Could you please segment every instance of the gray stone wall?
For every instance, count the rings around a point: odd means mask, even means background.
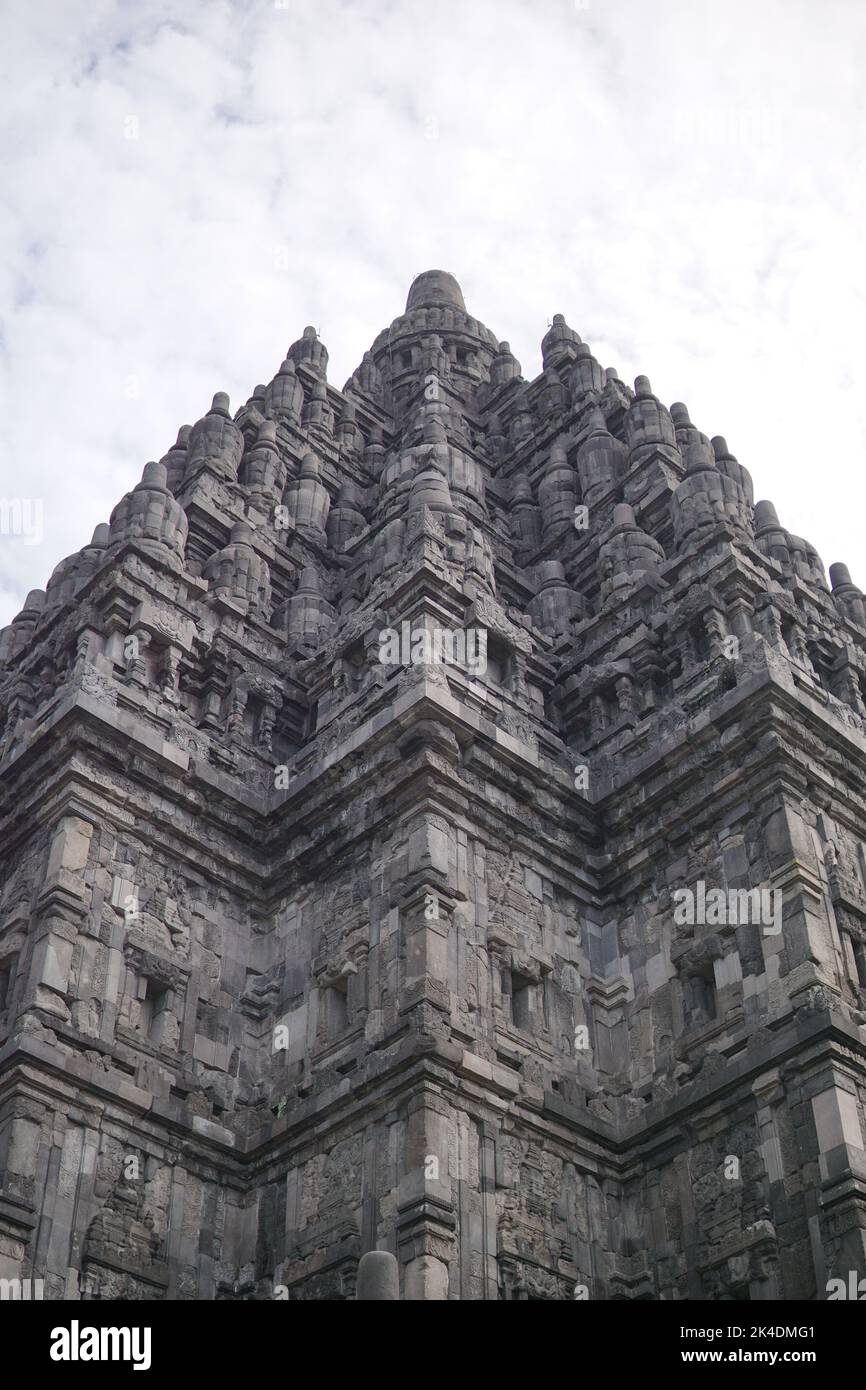
[[[642,376],[629,390],[557,315],[543,343],[544,372],[528,383],[509,348],[469,315],[451,276],[426,273],[341,393],[326,381],[327,351],[310,328],[234,417],[223,393],[49,580],[0,638],[0,1277],[43,1278],[48,1298],[352,1299],[362,1254],[394,1254],[402,1299],[822,1299],[830,1279],[864,1272],[866,916],[866,608],[844,565],[831,567],[832,588],[812,547],[784,530],[722,438],[707,440],[679,403],[666,410]],[[391,1286],[370,1264],[370,1288]]]

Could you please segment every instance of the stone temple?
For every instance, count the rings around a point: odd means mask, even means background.
[[[829,1280],[866,1273],[866,600],[849,575],[785,529],[721,437],[707,439],[681,404],[664,407],[643,376],[629,389],[557,314],[543,340],[543,373],[528,382],[510,348],[470,315],[453,276],[429,270],[412,283],[405,312],[380,334],[341,393],[326,381],[327,349],[308,327],[272,378],[233,414],[222,393],[38,591],[0,636],[0,1279],[42,1279],[46,1299],[353,1300],[368,1268],[379,1295],[411,1300],[826,1299]]]

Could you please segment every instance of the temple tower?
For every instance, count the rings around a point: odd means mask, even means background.
[[[641,376],[630,390],[557,313],[542,339],[543,373],[528,382],[508,344],[470,315],[455,277],[434,269],[413,281],[404,312],[377,336],[342,392],[327,380],[328,350],[309,327],[238,410],[219,391],[76,554],[65,559],[0,637],[0,1277],[41,1278],[51,1299],[354,1299],[363,1255],[362,1297],[410,1300],[823,1299],[829,1278],[866,1273],[866,604],[844,563],[830,568],[754,494],[748,469]]]

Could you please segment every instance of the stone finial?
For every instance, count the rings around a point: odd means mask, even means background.
[[[549,536],[573,525],[576,491],[574,470],[568,462],[567,452],[563,444],[559,441],[552,446],[542,479],[538,487],[538,500],[541,512],[543,537],[545,541]]]
[[[830,565],[829,572],[831,588],[834,593],[838,590],[853,584],[849,568],[846,564],[839,562],[835,562]]]
[[[357,1276],[356,1301],[399,1301],[399,1272],[396,1257],[389,1252],[376,1250],[365,1253],[359,1261]]]
[[[370,551],[369,576],[371,582],[379,576],[387,573],[401,564],[404,554],[406,531],[406,523],[401,516],[394,516],[377,531],[373,539]]]
[[[356,384],[358,389],[372,400],[378,403],[382,403],[384,390],[382,374],[377,366],[372,353],[368,351],[364,353],[362,361],[350,380]]]
[[[753,501],[753,487],[750,474],[729,451],[725,438],[717,435],[711,441],[717,466],[720,472],[735,481],[748,498],[751,505]]]
[[[410,513],[416,512],[426,505],[431,511],[443,514],[451,514],[455,511],[446,477],[436,468],[431,466],[424,469],[416,475],[412,484],[409,497],[408,509]]]
[[[304,364],[312,371],[324,378],[326,374],[329,354],[323,343],[319,339],[316,328],[311,325],[304,328],[302,336],[289,347],[287,357],[297,364]]]
[[[100,568],[105,559],[105,552],[109,542],[110,534],[110,529],[107,523],[100,523],[94,530],[90,543],[79,552],[80,560],[78,574],[79,583],[83,583]]]
[[[441,270],[428,270],[418,275],[413,281],[407,298],[406,309],[407,314],[418,308],[433,306],[450,306],[465,314],[466,308],[462,291],[458,282],[452,274]]]
[[[339,554],[346,550],[357,535],[366,528],[366,521],[361,508],[358,490],[354,483],[347,479],[341,485],[336,505],[330,509],[326,529],[329,546]]]
[[[588,344],[579,342],[575,350],[575,357],[569,380],[572,401],[577,404],[587,397],[598,399],[605,386],[605,376],[599,363],[594,357]]]
[[[536,571],[537,585],[536,593],[554,587],[565,584],[565,573],[563,563],[558,560],[545,560],[539,564]]]
[[[405,441],[398,451],[383,452],[381,464],[378,468],[378,488],[377,511],[379,515],[405,512],[408,496],[415,474],[423,465],[435,464],[435,450],[431,447],[422,451],[419,446],[412,448]],[[419,452],[423,461],[419,462]],[[447,471],[447,466],[442,471]]]
[[[385,457],[385,451],[382,428],[375,424],[371,429],[367,444],[364,449],[363,459],[365,467],[374,479],[379,480]]]
[[[54,569],[45,590],[45,608],[57,607],[68,601],[85,580],[91,576],[102,563],[110,534],[108,524],[102,523],[95,528],[90,544],[61,561]]]
[[[35,589],[28,592],[21,611],[12,618],[10,629],[4,629],[8,634],[6,641],[6,653],[7,659],[15,654],[28,644],[35,628],[47,606],[46,593],[40,589]]]
[[[28,616],[35,617],[41,614],[45,606],[46,600],[46,596],[44,591],[38,588],[28,591],[21,613],[17,616]]]
[[[62,605],[70,599],[78,586],[80,565],[80,552],[76,552],[58,563],[55,567],[46,585],[46,608],[54,608]]]
[[[513,411],[508,421],[508,437],[510,446],[514,447],[519,445],[533,434],[535,425],[533,412],[530,404],[527,384],[521,380],[514,390],[512,399],[514,403]]]
[[[324,534],[330,507],[330,495],[327,488],[320,482],[320,467],[318,458],[311,450],[303,456],[298,480],[289,484],[284,500],[297,527],[302,527]]]
[[[774,504],[769,501],[763,500],[756,503],[754,507],[754,516],[756,536],[769,529],[782,529]]]
[[[637,525],[633,509],[630,504],[620,503],[614,507],[613,522],[599,548],[598,573],[601,585],[600,595],[602,603],[627,597],[643,583],[650,582],[657,588],[659,581],[659,570],[666,558],[663,548],[656,540]]]
[[[229,412],[229,398],[226,393],[220,392],[214,396],[211,408],[206,415],[193,426],[189,438],[187,460],[184,476],[184,483],[205,466],[225,481],[236,481],[244,446],[243,434],[231,419]]]
[[[441,337],[438,333],[433,333],[423,337],[421,345],[421,369],[426,377],[431,374],[443,381],[448,379],[451,374],[451,360],[443,345]]]
[[[722,525],[730,526],[743,537],[751,538],[753,533],[752,490],[749,475],[728,452],[721,438],[718,447],[711,447],[703,436],[688,447],[686,474],[673,493],[671,502],[676,542],[679,548]]]
[[[424,418],[422,429],[422,440],[425,445],[448,446],[448,436],[441,415],[429,415]]]
[[[781,526],[776,509],[772,502],[762,500],[755,504],[753,510],[754,531],[758,548],[785,567],[791,563],[790,538],[788,532]]]
[[[634,383],[635,395],[626,412],[624,423],[625,435],[629,450],[629,467],[630,473],[640,468],[645,461],[654,456],[666,459],[681,470],[682,462],[679,452],[673,420],[667,410],[653,393],[649,379],[645,376],[638,376]]]
[[[511,534],[517,560],[521,564],[526,562],[537,550],[541,542],[541,519],[538,507],[535,504],[528,476],[524,472],[520,472],[513,478],[509,516]]]
[[[277,374],[265,390],[264,403],[264,413],[272,419],[298,421],[304,402],[304,393],[302,384],[298,378],[293,360],[288,356],[281,366]]]
[[[708,444],[707,437],[691,422],[689,412],[686,406],[680,402],[675,402],[670,409],[670,415],[674,425],[677,445],[683,458],[687,458],[689,448],[695,443]]]
[[[156,461],[152,461],[145,464],[142,475],[141,483],[137,487],[144,485],[149,488],[165,489],[167,482],[167,471],[164,464]]]
[[[323,593],[321,577],[317,568],[313,565],[306,565],[301,572],[299,578],[296,592],[305,595],[319,595]]]
[[[517,563],[524,564],[536,552],[541,544],[541,516],[533,498],[530,481],[525,473],[516,473],[512,483],[512,506],[510,506],[509,521]]]
[[[251,498],[261,510],[268,512],[282,497],[286,481],[286,466],[278,449],[276,423],[272,420],[264,420],[259,427],[255,443],[246,455],[243,471],[243,481],[250,491]]]
[[[333,429],[333,411],[330,405],[325,380],[317,380],[313,385],[310,395],[302,410],[302,425],[306,428],[317,428],[330,434]]]
[[[422,427],[422,439],[412,452],[415,465],[422,468],[435,467],[447,478],[457,507],[464,505],[460,498],[470,498],[481,507],[485,508],[485,488],[484,469],[475,459],[469,449],[459,445],[468,443],[467,424],[459,412],[449,407],[444,408],[427,402]]]
[[[833,599],[837,606],[844,615],[862,626],[866,626],[866,601],[862,592],[853,584],[848,565],[837,562],[830,565],[829,573]]]
[[[543,413],[553,413],[564,411],[569,403],[569,392],[563,384],[556,369],[549,367],[543,371],[542,377],[544,385],[539,399]]]
[[[193,426],[185,425],[179,429],[176,442],[160,460],[166,469],[167,485],[172,494],[180,490],[187,462],[190,440]]]
[[[827,584],[824,565],[818,552],[812,544],[802,538],[790,536],[792,558],[803,577],[815,585],[826,590]]]
[[[513,507],[528,503],[530,505],[534,504],[531,486],[528,477],[524,471],[514,475],[511,492],[511,503]]]
[[[296,591],[287,605],[287,628],[289,639],[307,645],[316,643],[324,631],[332,626],[336,616],[334,608],[324,597],[322,582],[317,567],[307,564],[301,572]]]
[[[583,602],[567,583],[562,562],[555,560],[546,560],[536,568],[537,588],[535,597],[530,602],[528,611],[535,625],[541,630],[553,636],[560,636],[569,632],[574,618],[583,616],[584,608]]]
[[[563,315],[558,313],[553,316],[551,325],[541,342],[543,370],[560,366],[572,360],[575,354],[575,350],[581,342],[579,336],[568,325]]]
[[[21,611],[14,616],[13,623],[36,623],[46,607],[46,596],[43,589],[31,589],[25,599]]]
[[[362,451],[364,444],[363,434],[357,422],[357,409],[353,401],[347,397],[343,403],[335,435],[338,445],[343,453],[356,455]]]
[[[264,558],[258,554],[253,545],[253,531],[246,521],[238,521],[232,526],[229,542],[225,547],[211,555],[204,566],[203,577],[208,580],[211,591],[219,597],[231,600],[247,612],[258,615],[267,620],[270,614],[271,598],[271,587],[269,566]]]
[[[511,380],[521,377],[521,364],[512,353],[508,341],[499,342],[498,351],[491,364],[490,371],[490,384],[492,388],[497,389]]]
[[[494,413],[488,416],[486,427],[486,438],[488,451],[494,459],[499,459],[504,455],[506,444],[506,436],[499,416]]]
[[[145,465],[141,482],[119,502],[112,512],[110,521],[109,544],[114,546],[126,541],[135,541],[173,567],[182,567],[188,528],[187,516],[184,510],[167,489],[167,474],[165,465],[158,462],[150,462]]]
[[[625,446],[611,435],[601,410],[596,407],[590,417],[590,433],[579,448],[576,461],[582,499],[585,505],[591,508],[614,488],[618,486],[625,472],[627,458]]]
[[[686,466],[685,476],[689,478],[698,477],[704,473],[711,473],[717,471],[714,451],[709,440],[704,435],[701,438],[693,441],[688,448],[685,460]]]

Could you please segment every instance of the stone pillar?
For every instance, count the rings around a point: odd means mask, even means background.
[[[405,1280],[406,1300],[416,1301],[447,1300],[449,1279],[448,1266],[433,1255],[419,1255],[406,1265]]]
[[[862,1131],[859,1119],[856,1093],[839,1077],[836,1084],[812,1096],[811,1103],[819,1150],[819,1160],[822,1182],[829,1183],[855,1173],[861,1180],[866,1177],[866,1156]]]
[[[395,1256],[388,1251],[369,1251],[362,1256],[358,1266],[356,1297],[356,1301],[399,1301],[399,1272]]]
[[[615,688],[619,711],[623,715],[627,717],[634,712],[634,687],[632,677],[624,674],[615,681]]]
[[[814,843],[799,811],[782,796],[767,799],[761,809],[765,847],[770,870],[770,886],[782,895],[783,914],[781,933],[760,931],[764,958],[783,951],[789,972],[783,978],[792,997],[818,984],[838,994],[841,988],[833,931],[828,915],[822,873],[818,863]]]
[[[80,926],[86,916],[88,891],[83,878],[83,871],[87,863],[93,831],[93,826],[77,817],[65,817],[59,822],[52,840],[46,871],[44,889],[37,903],[34,949],[30,973],[26,988],[26,999],[65,1021],[70,1019],[69,1001],[70,975],[73,953]]]
[[[179,698],[178,687],[181,656],[181,649],[173,644],[169,644],[166,649],[164,659],[161,679],[163,695],[166,701],[172,704],[179,704]]]
[[[849,1283],[854,1275],[859,1281],[866,1273],[866,1199],[863,1194],[866,1183],[866,1156],[855,1084],[851,1077],[835,1068],[826,1077],[828,1085],[810,1098],[817,1143],[821,1186],[819,1200],[819,1227],[822,1237],[818,1243],[822,1263],[827,1258],[824,1270],[816,1270],[818,1299],[827,1298],[827,1289],[821,1282],[822,1274]]]
[[[442,897],[436,882],[425,882],[413,890],[401,906],[401,920],[403,924],[405,945],[405,969],[402,1008],[411,1007],[422,999],[444,1010],[449,1010],[447,945],[450,926],[450,905]]]
[[[150,635],[146,629],[138,628],[124,639],[124,654],[126,662],[126,668],[125,679],[127,683],[137,686],[141,689],[147,689],[148,683],[148,669],[146,654],[150,641]]]
[[[240,737],[244,726],[244,715],[249,694],[248,690],[242,687],[237,687],[232,691],[230,710],[226,732],[229,740],[234,740]]]
[[[451,1011],[448,984],[448,943],[454,894],[449,882],[449,835],[445,820],[424,813],[412,823],[409,832],[404,895],[399,909],[404,936],[404,983],[400,1009],[410,1008],[423,1000],[444,1011]]]

